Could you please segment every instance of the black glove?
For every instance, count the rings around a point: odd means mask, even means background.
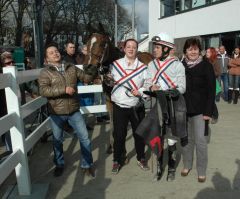
[[[170,97],[173,97],[174,98],[179,96],[180,94],[180,92],[176,89],[170,89],[169,91]]]

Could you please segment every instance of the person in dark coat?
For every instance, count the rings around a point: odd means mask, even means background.
[[[185,57],[183,61],[183,65],[185,66],[186,76],[186,91],[184,95],[186,103],[187,110],[188,130],[188,143],[183,149],[183,163],[184,167],[181,172],[181,176],[187,176],[191,169],[193,165],[193,161],[194,147],[196,147],[196,152],[197,160],[196,165],[198,176],[198,182],[205,182],[206,178],[206,172],[208,159],[207,144],[208,121],[210,120],[213,114],[215,96],[215,92],[216,82],[214,71],[212,65],[208,61],[204,60],[200,54],[201,50],[200,40],[196,38],[191,38],[186,40],[183,50]]]
[[[75,49],[75,45],[72,41],[68,41],[66,44],[65,51],[66,51],[64,57],[63,55],[63,60],[68,63],[71,63],[75,65],[77,64],[76,57],[76,53],[75,55],[76,50]]]

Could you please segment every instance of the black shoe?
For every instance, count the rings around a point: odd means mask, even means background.
[[[100,117],[97,117],[97,123],[101,123],[105,121]]]
[[[105,115],[101,117],[103,120],[108,121],[110,120],[110,117],[107,115]]]
[[[173,170],[169,169],[168,172],[167,177],[167,181],[174,181],[175,179],[175,169],[171,169]]]
[[[153,179],[154,181],[158,181],[161,180],[162,176],[163,176],[164,170],[162,166],[162,165],[161,161],[160,164],[158,161],[157,166],[157,170],[156,174]]]
[[[63,176],[62,175],[64,171],[64,168],[62,167],[55,167],[54,174],[55,177]]]
[[[86,125],[87,130],[91,130],[90,131],[94,129],[94,128],[88,125]]]

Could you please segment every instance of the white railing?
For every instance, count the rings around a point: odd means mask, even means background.
[[[11,139],[12,143],[13,153],[7,157],[5,161],[0,164],[0,184],[2,184],[15,168],[19,195],[31,195],[31,185],[28,162],[27,153],[35,144],[50,127],[50,122],[48,118],[39,125],[30,135],[25,138],[24,127],[23,119],[37,110],[48,101],[45,98],[41,97],[34,99],[20,107],[19,84],[37,79],[41,69],[30,70],[24,71],[17,71],[15,67],[4,67],[3,70],[3,74],[0,74],[0,89],[5,89],[7,105],[8,114],[5,116],[0,118],[0,136],[6,132],[6,131],[10,130]],[[96,105],[92,106],[81,107],[80,111],[84,114],[87,113],[91,113],[106,112],[106,105]],[[93,85],[89,86],[78,86],[78,93],[89,93],[102,92],[102,85]]]

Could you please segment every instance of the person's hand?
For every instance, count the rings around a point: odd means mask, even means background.
[[[160,89],[160,86],[159,86],[155,84],[153,84],[151,88],[151,91],[156,91]]]
[[[212,118],[208,116],[203,116],[203,120],[210,120]]]
[[[65,89],[66,94],[73,95],[75,93],[75,89],[71,87],[66,87],[66,91]]]
[[[136,96],[140,96],[141,95],[139,91],[136,89],[132,89],[131,91],[132,95]]]

